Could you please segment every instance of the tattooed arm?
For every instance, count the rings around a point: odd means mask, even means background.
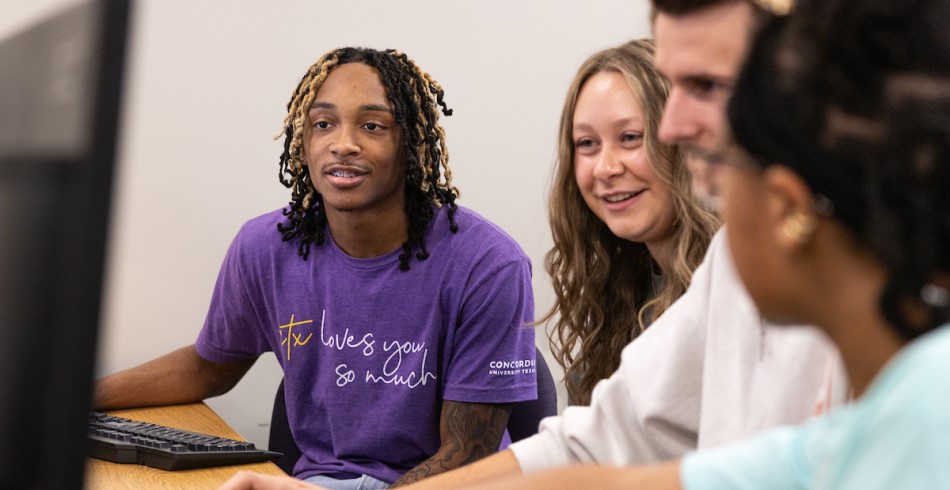
[[[458,402],[446,400],[443,404],[440,419],[441,446],[435,454],[406,473],[391,486],[395,487],[404,485],[451,470],[493,454],[497,452],[512,409],[512,404],[485,404]]]

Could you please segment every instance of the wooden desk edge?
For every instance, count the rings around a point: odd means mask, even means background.
[[[190,470],[166,471],[138,465],[119,464],[87,457],[85,488],[90,489],[134,488],[139,489],[216,488],[238,471],[246,469],[273,475],[286,475],[283,471],[273,463],[269,462],[245,465],[238,465]],[[234,439],[245,440],[206,404],[200,403],[109,411],[108,413],[126,418]]]

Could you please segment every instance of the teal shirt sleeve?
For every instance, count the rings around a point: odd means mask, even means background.
[[[775,429],[743,443],[689,454],[681,464],[681,481],[687,490],[728,489],[883,489],[950,488],[950,464],[946,461],[950,450],[950,367],[950,328],[945,326],[907,346],[884,370],[859,403],[797,428]]]
[[[771,489],[776,490],[808,489],[805,463],[799,455],[804,434],[802,430],[794,428],[778,428],[740,443],[692,453],[685,456],[681,465],[680,476],[685,490],[716,490],[720,489],[749,490]]]
[[[851,423],[843,427],[836,453],[825,456],[834,463],[825,466],[816,476],[818,488],[905,489],[923,489],[950,488],[950,375],[950,328],[944,326],[907,346],[879,377],[858,406]]]

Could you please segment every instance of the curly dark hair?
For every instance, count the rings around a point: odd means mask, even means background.
[[[367,48],[345,47],[327,53],[311,66],[296,87],[288,104],[283,130],[284,148],[279,164],[279,181],[292,190],[292,198],[284,213],[288,220],[277,227],[284,241],[300,238],[298,253],[305,261],[309,255],[311,244],[320,245],[324,243],[327,220],[321,195],[316,190],[305,165],[304,142],[309,108],[320,87],[333,68],[348,63],[362,63],[377,70],[392,105],[396,124],[402,128],[402,142],[407,165],[405,209],[408,220],[407,240],[402,245],[403,253],[399,256],[401,270],[408,270],[414,249],[419,248],[414,257],[424,261],[428,256],[423,233],[434,216],[434,208],[447,204],[450,230],[455,233],[458,229],[454,217],[460,192],[452,183],[452,176],[448,161],[444,129],[438,124],[439,110],[448,117],[452,114],[443,99],[444,93],[440,85],[427,73],[422,71],[408,56],[393,49],[382,51]]]
[[[761,162],[781,162],[800,174],[816,194],[831,202],[835,219],[850,230],[858,242],[872,250],[888,270],[888,281],[879,303],[887,320],[905,339],[911,339],[950,320],[950,292],[933,284],[936,276],[950,272],[950,76],[950,4],[942,0],[895,2],[888,0],[816,0],[800,4],[789,18],[775,20],[763,29],[751,53],[730,104],[729,114],[736,141]]]

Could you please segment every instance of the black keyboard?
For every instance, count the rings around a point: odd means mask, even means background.
[[[178,470],[230,465],[256,463],[276,459],[283,455],[279,453],[257,449],[253,443],[182,430],[160,425],[141,422],[93,411],[89,418],[88,433],[91,448],[89,456],[117,463],[138,464],[165,470]]]

